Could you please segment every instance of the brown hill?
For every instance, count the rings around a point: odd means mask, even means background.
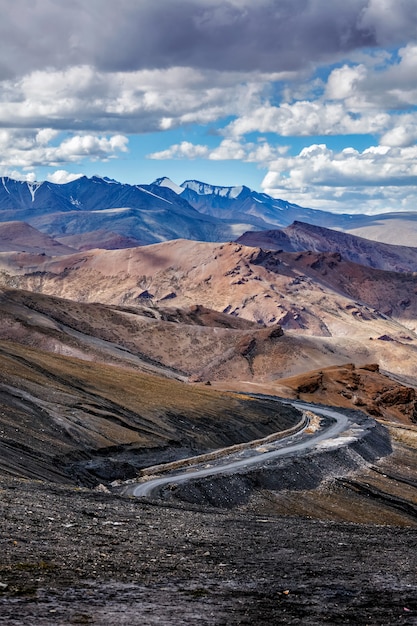
[[[375,336],[386,335],[404,336],[417,327],[417,301],[414,296],[417,288],[416,275],[380,271],[343,260],[339,254],[266,252],[236,244],[212,244],[180,240],[139,248],[109,251],[97,250],[64,257],[52,258],[21,253],[0,255],[1,284],[57,295],[73,300],[135,306],[140,303],[173,304],[181,308],[199,303],[209,308],[266,324],[280,324],[285,329],[295,329],[306,334],[326,336]],[[406,327],[388,327],[390,319]]]
[[[26,223],[17,221],[0,222],[0,252],[14,252],[18,251],[52,255],[50,256],[67,255],[73,253],[76,248],[63,244]]]
[[[197,306],[188,309],[160,308],[154,306],[122,307],[68,301],[60,298],[16,290],[3,290],[0,294],[0,339],[14,341],[22,345],[62,355],[80,358],[84,360],[113,365],[184,381],[201,382],[209,381],[224,389],[259,391],[294,397],[304,379],[316,381],[318,374],[314,370],[337,372],[337,365],[351,372],[354,365],[345,366],[350,360],[359,365],[379,360],[385,369],[403,376],[405,383],[417,369],[414,342],[374,340],[365,342],[359,339],[335,337],[324,338],[301,335],[291,331],[284,333],[279,325],[263,327],[253,322]],[[376,380],[367,390],[368,383],[364,383],[362,396],[356,389],[344,393],[342,387],[337,387],[334,397],[323,395],[323,390],[330,387],[326,382],[315,388],[313,401],[346,406],[363,406],[370,414],[378,415],[376,398],[387,391],[392,384],[376,369],[366,368],[362,375]],[[414,398],[410,396],[407,407],[403,407],[400,395],[381,416],[399,420],[399,412],[403,411],[405,419],[411,420]],[[351,385],[345,374],[339,373],[340,380],[346,379],[346,391]],[[288,383],[288,376],[296,376]]]
[[[90,354],[89,358],[124,358],[117,345],[132,352],[129,358],[134,367],[156,364],[180,375],[203,380],[236,380],[266,382],[320,368],[352,362],[358,365],[374,361],[384,370],[409,379],[417,376],[416,329],[417,319],[416,278],[413,274],[386,272],[344,261],[339,254],[267,252],[233,243],[213,244],[181,240],[139,248],[109,251],[97,250],[55,258],[25,253],[0,254],[1,283],[6,286],[21,287],[74,300],[79,303],[56,302],[46,308],[48,337],[44,328],[41,346],[77,356]],[[218,314],[207,313],[205,320],[198,326],[190,308],[198,303]],[[35,332],[33,323],[19,323],[19,333],[30,341]],[[13,312],[8,323],[3,310],[3,337],[7,338],[17,322]],[[270,337],[257,323],[285,330],[285,337]],[[62,337],[53,339],[53,324],[65,329],[65,347],[61,347]],[[112,309],[101,307],[80,308],[82,302],[112,304]],[[94,336],[85,347],[80,344],[80,334],[86,330]],[[48,306],[33,295],[29,310]],[[235,332],[225,332],[232,324],[235,319]],[[169,305],[171,311],[160,312]]]
[[[180,341],[170,325],[149,326],[149,316],[144,327],[136,335],[137,349],[147,357],[184,373],[203,379],[221,379],[236,375],[239,380],[271,380],[308,371],[313,369],[352,362],[358,365],[369,362],[379,363],[381,369],[411,379],[417,376],[416,329],[416,277],[412,274],[384,272],[344,261],[339,254],[267,252],[232,243],[226,244],[201,243],[183,240],[133,249],[109,251],[97,250],[56,258],[20,253],[0,255],[0,281],[4,286],[18,287],[88,303],[99,302],[129,309],[119,327],[144,318],[136,315],[142,306],[152,310],[158,318],[157,308],[175,305],[176,309],[188,309],[197,303],[236,318],[284,328],[284,340],[271,342],[258,339],[245,354],[235,359],[238,341],[222,337],[219,329],[188,330]],[[203,346],[214,346],[200,352],[194,348],[200,340]],[[107,319],[101,324],[104,330],[108,325]]]
[[[129,237],[108,230],[101,229],[93,231],[90,231],[86,233],[81,233],[74,235],[69,235],[55,238],[61,243],[72,248],[72,249],[81,251],[86,250],[99,248],[102,249],[120,249],[129,248],[141,245],[147,242],[141,242],[136,239]]]
[[[279,380],[275,388],[278,395],[292,397],[308,402],[348,408],[358,408],[372,416],[381,419],[417,424],[417,414],[416,393],[415,389],[401,384],[381,373],[377,364],[370,364],[357,367],[353,363],[337,366],[312,371],[296,376]]]
[[[413,272],[417,270],[417,248],[403,245],[395,245],[369,240],[361,237],[311,224],[296,221],[283,230],[275,230],[245,233],[236,241],[247,246],[260,247],[267,250],[302,251],[329,253],[339,253],[346,260],[377,269],[399,272]]]

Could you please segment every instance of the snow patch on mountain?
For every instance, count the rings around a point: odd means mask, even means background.
[[[154,197],[167,203],[172,205],[173,203],[165,198],[162,197],[149,191],[138,185],[137,184],[137,189]]]
[[[74,198],[71,194],[70,199],[71,204],[77,207],[81,207],[82,205],[82,204],[79,200],[75,198]]]
[[[4,188],[9,195],[10,195],[10,193],[9,189],[8,189],[6,184],[5,179],[6,178],[2,177],[2,183]]]
[[[32,199],[32,203],[34,202],[35,198],[36,191],[39,189],[42,184],[43,183],[37,183],[27,182],[27,185]]]
[[[115,213],[113,214],[122,213],[128,211],[132,210],[131,209],[130,207],[120,207],[116,208],[112,208],[95,210],[90,211],[90,213],[104,214],[108,214]]]
[[[166,187],[170,189],[178,195],[182,194],[184,190],[184,189],[175,183],[170,179],[167,177],[162,177],[157,179],[151,184],[156,185],[157,185],[161,187]]]
[[[200,195],[217,195],[223,197],[235,199],[243,192],[244,186],[227,187],[218,186],[214,186],[194,180],[187,180],[182,183],[181,187],[184,189],[189,189],[195,192]]]

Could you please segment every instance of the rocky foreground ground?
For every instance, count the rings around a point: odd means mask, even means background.
[[[0,494],[1,557],[0,566],[0,623],[9,625],[124,624],[202,624],[305,624],[406,625],[417,624],[417,557],[415,528],[356,524],[314,520],[303,517],[281,517],[244,512],[238,509],[218,510],[174,504],[159,504],[92,490],[20,479],[2,479]]]

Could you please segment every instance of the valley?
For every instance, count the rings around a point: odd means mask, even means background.
[[[417,248],[368,240],[314,223],[296,221],[277,225],[251,213],[249,190],[200,186],[188,181],[175,209],[182,217],[158,231],[178,193],[163,179],[151,186],[122,186],[108,180],[95,180],[99,195],[91,198],[91,182],[81,179],[71,184],[71,201],[60,185],[31,189],[16,184],[20,205],[0,204],[0,375],[0,485],[4,558],[0,566],[0,623],[116,623],[121,613],[127,621],[140,609],[149,623],[268,623],[285,615],[285,623],[384,623],[412,624],[415,617],[415,531],[417,524]],[[163,480],[158,490],[135,495],[148,480]],[[280,209],[299,218],[303,210],[288,204]],[[243,192],[245,200],[237,220],[235,203]],[[235,466],[219,465],[231,453]],[[139,196],[142,206],[129,206]],[[384,543],[390,559],[378,548]],[[14,184],[3,181],[10,193]]]

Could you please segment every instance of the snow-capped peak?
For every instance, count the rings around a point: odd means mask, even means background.
[[[156,185],[157,185],[161,187],[166,187],[170,189],[178,195],[180,195],[184,190],[183,188],[179,186],[170,179],[167,177],[162,177],[157,179],[151,184]]]
[[[244,188],[243,186],[226,187],[220,186],[215,186],[198,181],[194,180],[187,180],[182,183],[181,187],[184,189],[189,189],[195,192],[200,195],[216,195],[233,199],[238,197],[240,195]]]

